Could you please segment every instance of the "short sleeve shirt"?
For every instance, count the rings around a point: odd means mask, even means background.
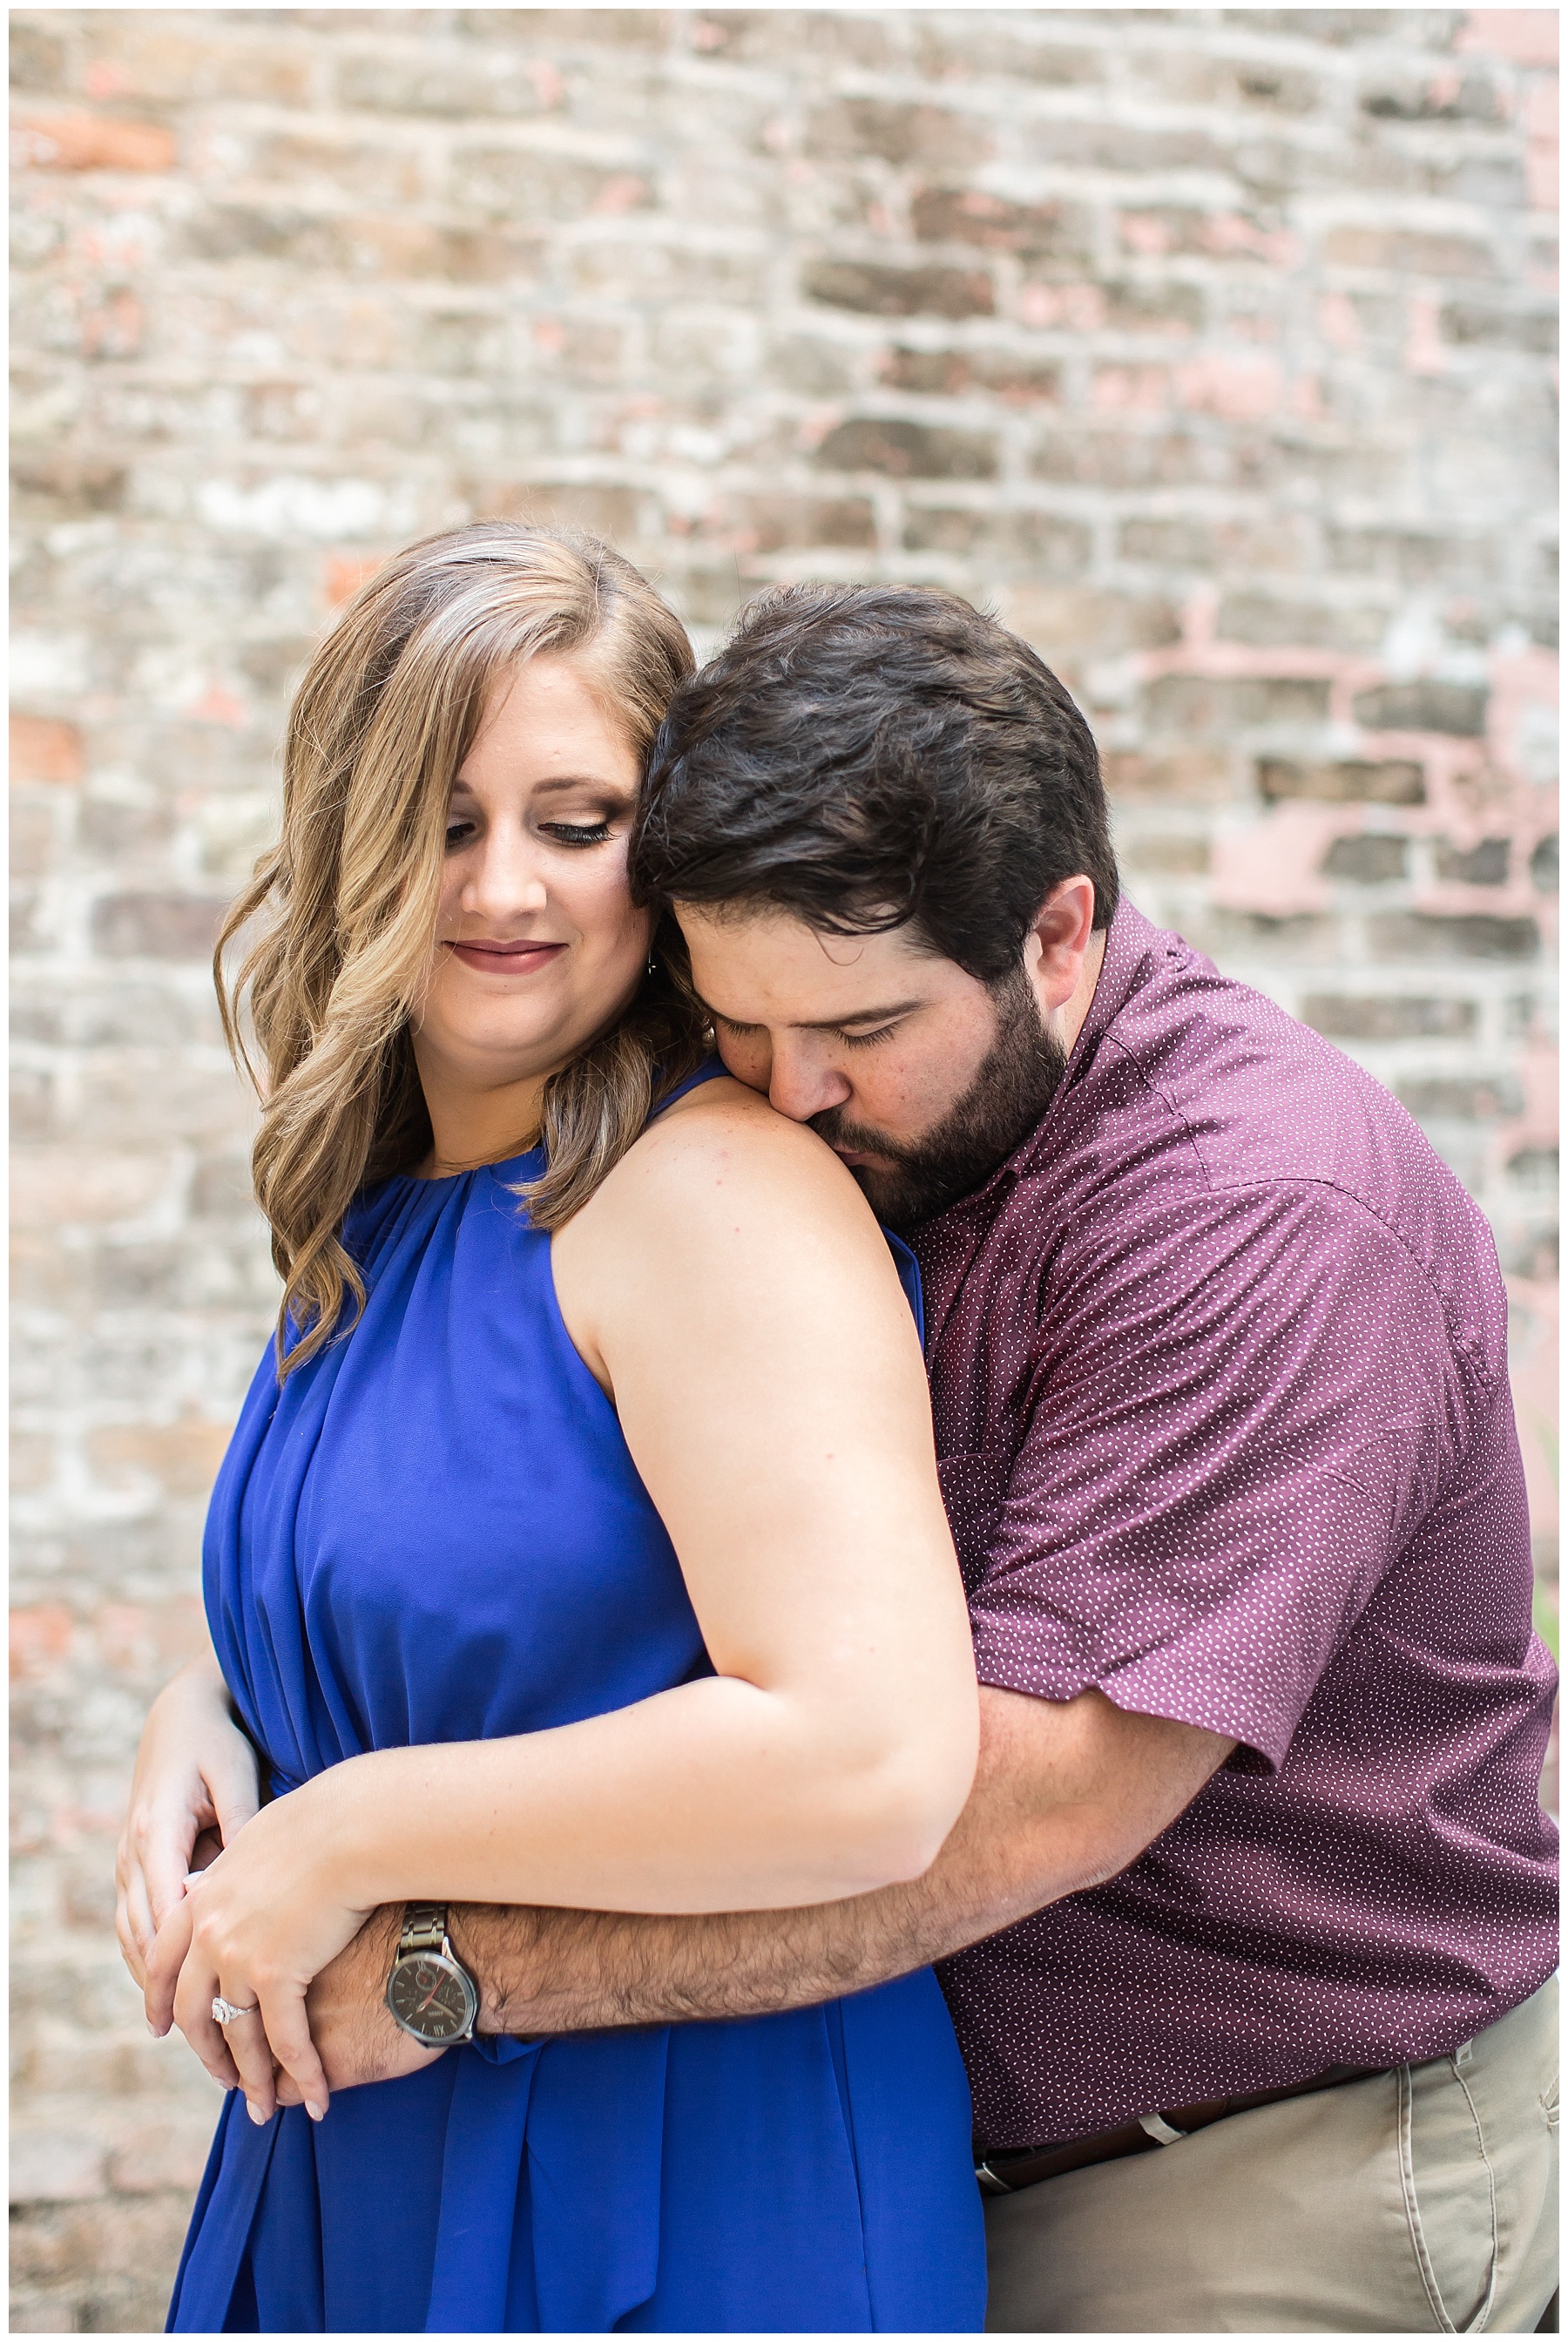
[[[1057,1702],[1096,1686],[1121,1708],[1193,1723],[1239,1743],[1185,1812],[1124,1872],[945,1962],[940,1971],[970,2070],[979,2141],[1000,2149],[1083,2136],[1143,2113],[1303,2079],[1333,2064],[1379,2066],[1446,2053],[1535,1990],[1556,1964],[1554,1833],[1537,1797],[1555,1675],[1533,1627],[1526,1496],[1506,1373],[1504,1297],[1487,1223],[1401,1106],[1346,1057],[1124,903],[1065,1077],[1039,1126],[983,1189],[917,1231],[942,1481],[966,1581],[982,1682]]]

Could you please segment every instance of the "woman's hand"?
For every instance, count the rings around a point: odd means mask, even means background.
[[[160,1926],[185,1896],[186,1877],[235,1837],[258,1809],[258,1764],[254,1747],[233,1720],[226,1686],[210,1652],[181,1670],[155,1701],[141,1737],[127,1813],[116,1854],[116,1932],[126,1965],[140,1987],[146,1988],[146,1964]]]
[[[275,2107],[275,2059],[291,2077],[309,2113],[319,2121],[329,2104],[328,2084],[310,2034],[305,1997],[315,1977],[357,1935],[368,1910],[346,1907],[337,1887],[343,1864],[331,1830],[334,1788],[330,1773],[261,1809],[167,1913],[147,1961],[148,2018],[158,2032],[176,2023],[209,2072],[226,2087],[242,2087],[253,2121],[266,2122]],[[246,2012],[221,2028],[211,2012],[215,1996]]]
[[[446,2053],[443,2048],[424,2046],[396,2025],[385,2000],[385,1987],[397,1950],[405,1909],[402,1904],[377,1907],[355,1939],[315,1977],[306,1998],[306,2011],[313,2040],[333,2091],[404,2077],[422,2069]],[[300,2095],[289,2074],[278,2071],[275,2094],[280,2106],[300,2103]]]

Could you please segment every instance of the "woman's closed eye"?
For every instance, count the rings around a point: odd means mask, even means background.
[[[613,834],[610,821],[606,817],[591,824],[549,822],[540,825],[542,834],[556,844],[571,848],[596,846],[608,841]],[[468,817],[454,817],[447,822],[444,834],[445,849],[449,852],[460,851],[473,843],[478,833],[478,825]]]
[[[541,825],[544,833],[559,844],[571,847],[595,846],[606,842],[612,834],[609,821],[603,818],[594,824],[585,825],[559,822],[548,822]]]

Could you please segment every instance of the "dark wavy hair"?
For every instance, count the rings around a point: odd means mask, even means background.
[[[909,925],[918,941],[991,986],[1016,968],[1026,935],[1054,886],[1082,873],[1095,885],[1095,926],[1109,926],[1120,892],[1095,742],[1066,688],[1026,644],[959,598],[930,587],[802,586],[773,589],[752,602],[725,649],[678,689],[655,740],[631,844],[631,880],[642,900],[779,906],[824,932],[867,933]]]

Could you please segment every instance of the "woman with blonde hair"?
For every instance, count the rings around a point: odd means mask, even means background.
[[[674,1913],[792,1907],[868,1891],[927,1868],[965,1798],[976,1758],[976,1695],[964,1606],[937,1483],[919,1341],[894,1259],[848,1173],[820,1141],[725,1076],[625,874],[626,841],[647,748],[692,656],[680,626],[637,572],[596,543],[489,522],[411,546],[368,584],[315,655],[290,717],[282,839],[229,917],[224,942],[263,925],[223,1007],[236,1049],[245,997],[265,1074],[255,1180],[285,1286],[276,1345],[258,1370],[213,1496],[203,1567],[215,1651],[162,1696],[145,1735],[121,1865],[123,1943],[205,2062],[229,2087],[170,2311],[173,2330],[957,2330],[983,2323],[984,2260],[964,2075],[930,1971],[829,2006],[741,2022],[522,2041],[474,2034],[477,1995],[444,1907],[478,1902]],[[384,1903],[408,1907],[386,1994],[418,2062],[401,2077],[329,2096],[305,2013],[308,1984]],[[218,1807],[215,1778],[229,1780],[223,1851],[180,1887]],[[277,2107],[275,2059],[306,2103]],[[254,1748],[269,1803],[245,1793]]]

